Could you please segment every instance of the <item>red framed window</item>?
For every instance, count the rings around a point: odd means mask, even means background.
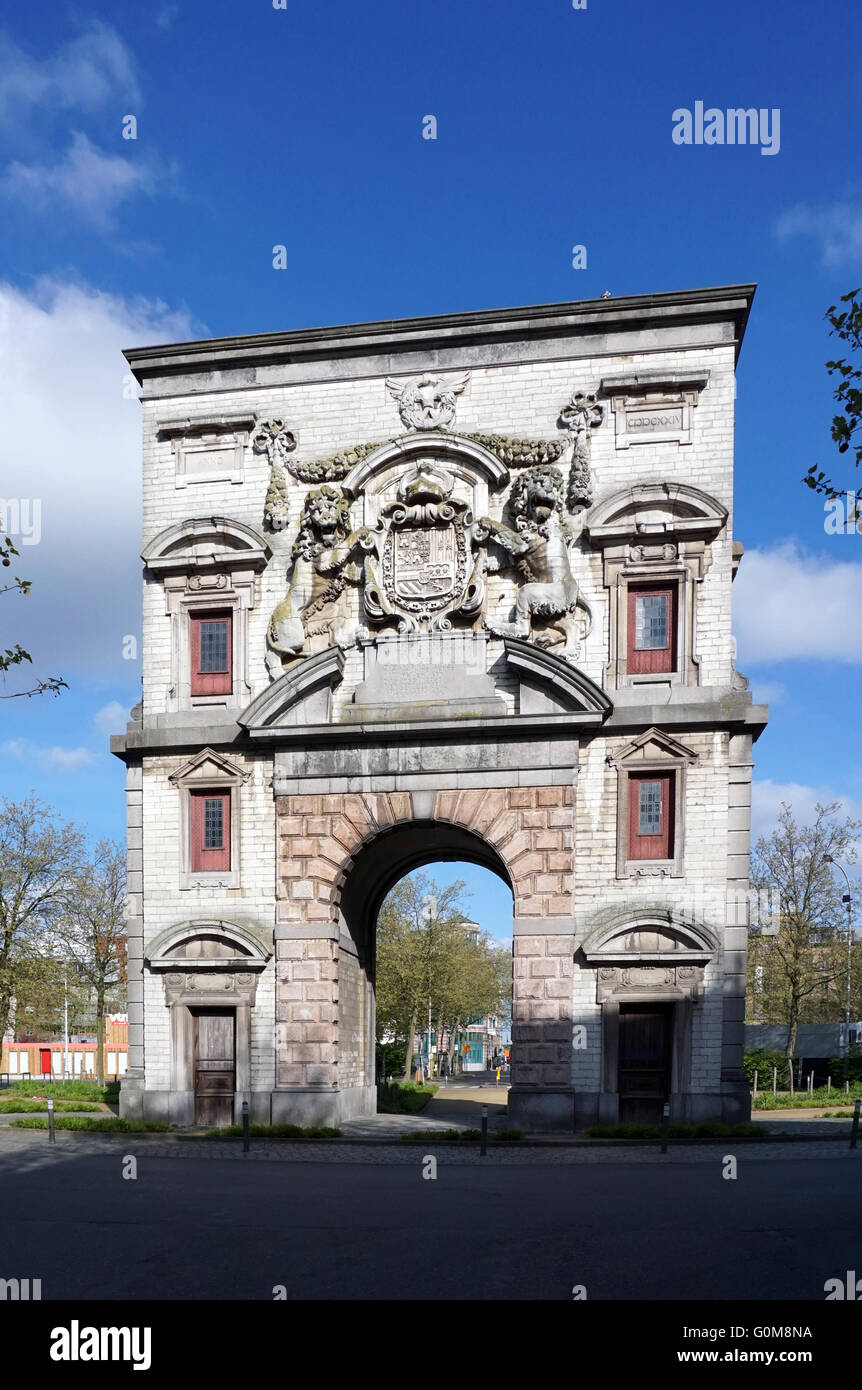
[[[233,681],[232,666],[232,615],[229,611],[198,612],[190,615],[190,655],[191,671],[190,688],[193,695],[231,694]]]
[[[628,860],[668,860],[673,858],[674,850],[673,828],[674,814],[674,775],[670,773],[652,773],[648,774],[630,774],[628,784]]]
[[[231,796],[229,792],[203,791],[190,792],[190,866],[192,872],[221,871],[230,871]]]
[[[676,642],[677,590],[675,585],[638,586],[628,588],[628,659],[627,666],[629,674],[646,674],[674,671],[676,666]]]

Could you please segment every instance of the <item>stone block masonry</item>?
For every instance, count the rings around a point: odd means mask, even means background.
[[[338,926],[341,891],[360,851],[382,832],[415,820],[412,793],[293,794],[276,798],[278,858],[276,971],[276,1027],[277,1085],[282,1086],[336,1085],[338,1079],[359,1085],[357,1029],[364,1002],[355,958],[339,942]],[[537,786],[478,790],[439,790],[433,804],[433,820],[465,829],[493,846],[512,886],[516,916],[547,922],[558,916],[569,926],[572,910],[573,786]],[[518,1084],[555,1084],[562,1080],[571,1046],[571,935],[519,936],[515,946],[515,974],[531,976],[525,990],[527,1014],[515,1020],[516,1034],[524,1021],[541,1031],[541,1041],[533,1037],[518,1062]]]

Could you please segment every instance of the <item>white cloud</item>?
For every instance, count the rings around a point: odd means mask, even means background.
[[[57,746],[41,747],[25,739],[12,739],[0,744],[0,757],[10,757],[49,772],[70,773],[92,765],[99,761],[99,756],[86,748],[80,747],[68,749]]]
[[[0,282],[0,470],[4,497],[41,499],[41,542],[22,546],[13,571],[34,583],[27,600],[6,596],[5,645],[18,641],[33,657],[32,673],[126,685],[140,668],[122,659],[122,637],[138,633],[141,596],[140,404],[123,396],[127,366],[120,349],[136,344],[161,343],[200,336],[203,329],[184,312],[173,312],[157,301],[128,301],[82,286],[43,281],[30,296]]]
[[[761,835],[768,835],[777,822],[783,802],[792,808],[794,818],[800,826],[814,821],[816,804],[829,805],[835,802],[839,803],[838,817],[848,816],[862,820],[862,800],[837,793],[826,786],[815,787],[793,782],[776,782],[770,779],[755,779],[752,786],[752,821],[751,838],[752,848]]]
[[[862,626],[857,619],[862,607],[862,549],[859,560],[828,562],[806,553],[793,543],[785,543],[772,549],[747,551],[734,586],[734,626],[739,646],[739,665],[744,672],[751,664],[792,659],[820,659],[852,664],[862,663]]]
[[[773,705],[780,704],[786,699],[787,687],[779,682],[771,682],[754,679],[751,683],[752,696],[754,703]]]
[[[846,202],[838,202],[825,206],[797,205],[782,214],[776,225],[776,233],[782,242],[795,237],[806,237],[818,243],[822,264],[826,266],[841,266],[862,262],[862,205]]]
[[[129,716],[129,709],[118,701],[111,701],[98,710],[93,717],[93,723],[100,733],[107,736],[123,732]]]
[[[153,194],[161,176],[160,168],[153,159],[139,162],[117,155],[106,154],[93,145],[84,133],[74,132],[71,145],[61,160],[53,166],[12,162],[0,182],[0,191],[26,202],[33,211],[54,208],[59,203],[73,209],[88,223],[105,228],[111,227],[114,212],[127,198]]]
[[[27,118],[33,109],[97,111],[111,99],[120,99],[125,111],[140,106],[141,98],[130,51],[114,29],[101,23],[92,23],[86,32],[58,49],[52,56],[42,59],[34,57],[15,43],[8,35],[0,35],[0,120]]]

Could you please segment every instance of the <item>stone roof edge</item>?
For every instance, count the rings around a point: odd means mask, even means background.
[[[756,288],[753,283],[686,290],[378,321],[136,347],[123,351],[137,380],[197,366],[202,369],[283,358],[295,361],[305,358],[349,356],[392,347],[402,352],[409,343],[428,351],[458,341],[546,337],[569,331],[574,335],[585,329],[672,319],[686,322],[734,319],[738,354]]]

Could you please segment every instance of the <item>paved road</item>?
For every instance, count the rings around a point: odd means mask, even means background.
[[[322,1162],[259,1153],[256,1161],[187,1143],[149,1145],[136,1138],[93,1140],[64,1135],[54,1150],[4,1130],[0,1153],[0,1276],[42,1278],[43,1298],[271,1299],[274,1285],[285,1285],[289,1298],[353,1299],[460,1298],[570,1299],[572,1285],[585,1284],[589,1299],[822,1299],[825,1280],[862,1267],[861,1153],[826,1143],[769,1155],[740,1149],[737,1181],[722,1179],[722,1148],[690,1150],[665,1157],[643,1150],[534,1150],[480,1158],[439,1148],[437,1180],[422,1179],[423,1152],[399,1148],[320,1150]],[[123,1155],[137,1154],[137,1180],[122,1179]]]

